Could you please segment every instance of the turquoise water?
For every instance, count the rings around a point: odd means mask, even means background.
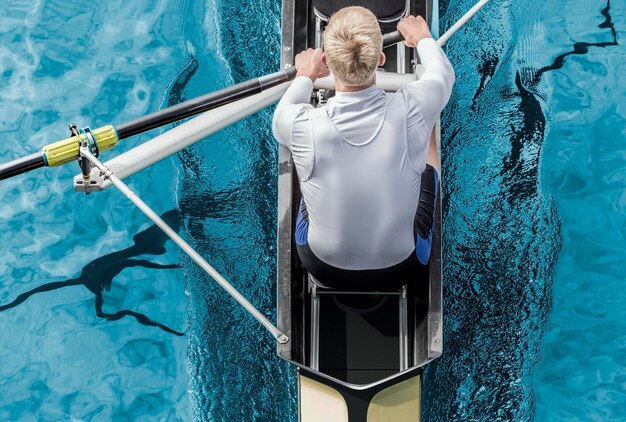
[[[0,209],[0,331],[0,420],[287,420],[295,417],[294,371],[275,357],[273,339],[241,310],[134,209],[121,194],[113,190],[86,196],[72,192],[72,177],[78,170],[76,165],[55,169],[43,169],[0,183],[3,205]],[[0,130],[4,141],[0,154],[2,162],[36,151],[44,144],[66,136],[68,122],[95,127],[108,123],[120,123],[165,106],[277,69],[279,57],[250,48],[252,44],[279,44],[279,2],[259,2],[247,8],[257,16],[252,22],[239,15],[241,4],[164,1],[109,2],[103,3],[46,1],[33,4],[13,2],[0,11]],[[272,111],[265,111],[175,157],[164,161],[128,179],[131,186],[225,275],[259,308],[273,319],[275,271],[276,148],[267,124]],[[146,135],[124,141],[107,159],[150,138]]]
[[[522,2],[494,0],[445,47],[457,71],[457,86],[443,117],[445,355],[427,369],[424,388],[425,421],[559,420],[626,420],[624,342],[624,216],[626,87],[618,78],[626,69],[626,53],[618,35],[626,25],[624,4],[600,1]],[[297,420],[294,370],[276,358],[272,339],[114,190],[86,196],[71,191],[75,166],[37,171],[0,183],[0,404],[0,420]],[[187,1],[47,2],[14,1],[0,9],[0,158],[2,162],[33,152],[48,142],[67,136],[67,122],[95,127],[107,123],[120,123],[159,108],[279,68],[280,2],[274,0],[197,2]],[[272,110],[266,110],[129,179],[131,186],[272,319],[274,314],[276,203],[276,147],[268,126]],[[471,0],[451,0],[440,4],[441,29],[447,28],[473,5]],[[148,135],[123,141],[120,152],[148,139]]]
[[[79,168],[72,165],[61,168],[43,169],[0,183],[0,307],[0,416],[0,420],[170,420],[190,420],[193,411],[187,392],[187,339],[173,332],[186,331],[187,309],[184,274],[180,266],[180,253],[119,193],[113,190],[88,196],[73,192],[72,178]],[[111,122],[123,122],[160,107],[172,81],[179,74],[187,47],[180,6],[175,2],[106,2],[10,1],[0,9],[0,131],[3,140],[0,157],[3,162],[35,151],[47,143],[68,136],[67,123],[96,126]],[[177,228],[181,219],[177,206],[178,165],[172,160],[167,160],[129,180],[130,185]],[[123,142],[122,151],[148,138],[141,137]],[[175,266],[167,269],[152,268],[157,264]]]
[[[540,88],[545,94],[548,127],[542,164],[542,182],[553,196],[561,223],[562,245],[554,271],[553,304],[542,341],[541,358],[532,379],[536,397],[537,420],[571,420],[622,421],[626,419],[626,180],[626,85],[622,77],[626,72],[626,49],[621,35],[626,28],[626,7],[623,2],[606,3],[598,2],[575,4],[571,1],[564,4],[565,9],[578,8],[580,12],[566,18],[554,14],[543,22],[546,28],[552,28],[550,44],[570,45],[560,52],[572,51],[574,42],[585,42],[590,44],[584,54],[568,57],[560,71],[547,72]],[[544,41],[537,50],[555,49]]]
[[[597,421],[626,420],[624,299],[626,264],[624,241],[624,129],[625,85],[620,79],[626,65],[626,50],[619,42],[626,15],[623,3],[601,1],[517,2],[493,0],[465,30],[451,40],[446,49],[457,70],[457,82],[451,103],[443,117],[444,216],[445,244],[444,278],[446,282],[444,356],[427,370],[425,390],[427,420],[482,420]],[[472,1],[451,1],[441,5],[442,27],[447,27],[472,5]]]
[[[276,282],[277,147],[271,132],[272,110],[265,110],[211,137],[207,142],[199,143],[180,156],[183,175],[179,190],[179,206],[188,221],[187,229],[199,251],[221,272],[226,275],[257,308],[274,320]],[[280,421],[297,420],[297,394],[294,369],[276,357],[274,340],[266,331],[188,261],[183,260],[188,276],[190,337],[189,342],[190,387],[196,420],[231,421],[235,420]],[[220,31],[216,39],[219,43],[220,67],[216,69],[210,58],[199,62],[198,72],[207,67],[212,68],[213,77],[226,71],[221,83],[227,85],[279,70],[280,1],[260,0],[253,3],[224,0],[216,3],[215,22]],[[180,80],[187,98],[206,92],[206,79],[196,72],[188,81]],[[240,13],[245,4],[246,13]]]

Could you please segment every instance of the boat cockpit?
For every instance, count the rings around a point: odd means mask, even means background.
[[[329,388],[340,395],[350,408],[355,406],[365,413],[374,396],[403,382],[410,382],[415,396],[422,366],[440,356],[442,350],[440,204],[436,204],[435,225],[430,263],[414,280],[392,280],[373,289],[361,290],[327,287],[333,283],[315,279],[308,274],[297,256],[294,234],[300,194],[299,185],[289,151],[281,147],[279,154],[279,239],[278,262],[278,328],[290,338],[287,343],[277,345],[277,355],[299,367],[301,396],[301,409],[307,406],[307,391],[316,391],[311,396],[319,403],[319,389]],[[293,66],[295,54],[308,48],[322,48],[323,30],[329,18],[336,10],[349,5],[361,5],[373,11],[377,16],[383,33],[395,31],[397,22],[405,16],[419,14],[427,18],[431,15],[432,1],[404,0],[368,1],[284,0],[283,7],[282,67],[287,68]],[[408,81],[416,79],[419,66],[416,50],[399,43],[384,49],[387,59],[385,66],[379,70],[377,80],[392,81],[391,87],[396,89]],[[332,87],[325,87],[324,83],[317,83],[311,102],[316,106],[323,105],[334,93]]]

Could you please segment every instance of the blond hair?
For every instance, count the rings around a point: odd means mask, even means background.
[[[378,65],[382,46],[382,36],[377,19],[373,13],[363,7],[353,6],[339,10],[332,16],[323,34],[324,48],[328,66],[335,76],[341,80],[346,86],[364,86],[370,82]]]

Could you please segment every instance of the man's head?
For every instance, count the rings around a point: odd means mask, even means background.
[[[341,9],[332,16],[324,32],[324,51],[326,63],[334,75],[346,86],[357,87],[370,85],[373,81],[376,69],[380,65],[384,64],[385,57],[382,51],[382,36],[378,22],[374,14],[363,7],[354,6]]]

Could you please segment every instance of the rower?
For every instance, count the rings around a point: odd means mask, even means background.
[[[290,149],[298,175],[302,196],[296,231],[296,246],[302,263],[318,285],[350,290],[370,290],[398,288],[412,280],[429,259],[434,207],[438,187],[439,161],[432,131],[439,114],[448,101],[454,81],[454,72],[447,58],[430,34],[427,24],[422,18],[409,16],[396,25],[410,47],[416,47],[425,70],[421,79],[407,85],[396,93],[386,93],[375,86],[375,69],[385,61],[379,22],[371,12],[361,7],[347,7],[333,14],[325,27],[323,38],[325,51],[309,49],[295,57],[297,76],[277,107],[273,123],[274,134],[280,143]],[[309,104],[314,80],[327,75],[331,70],[335,79],[337,95],[325,106],[315,109]]]

